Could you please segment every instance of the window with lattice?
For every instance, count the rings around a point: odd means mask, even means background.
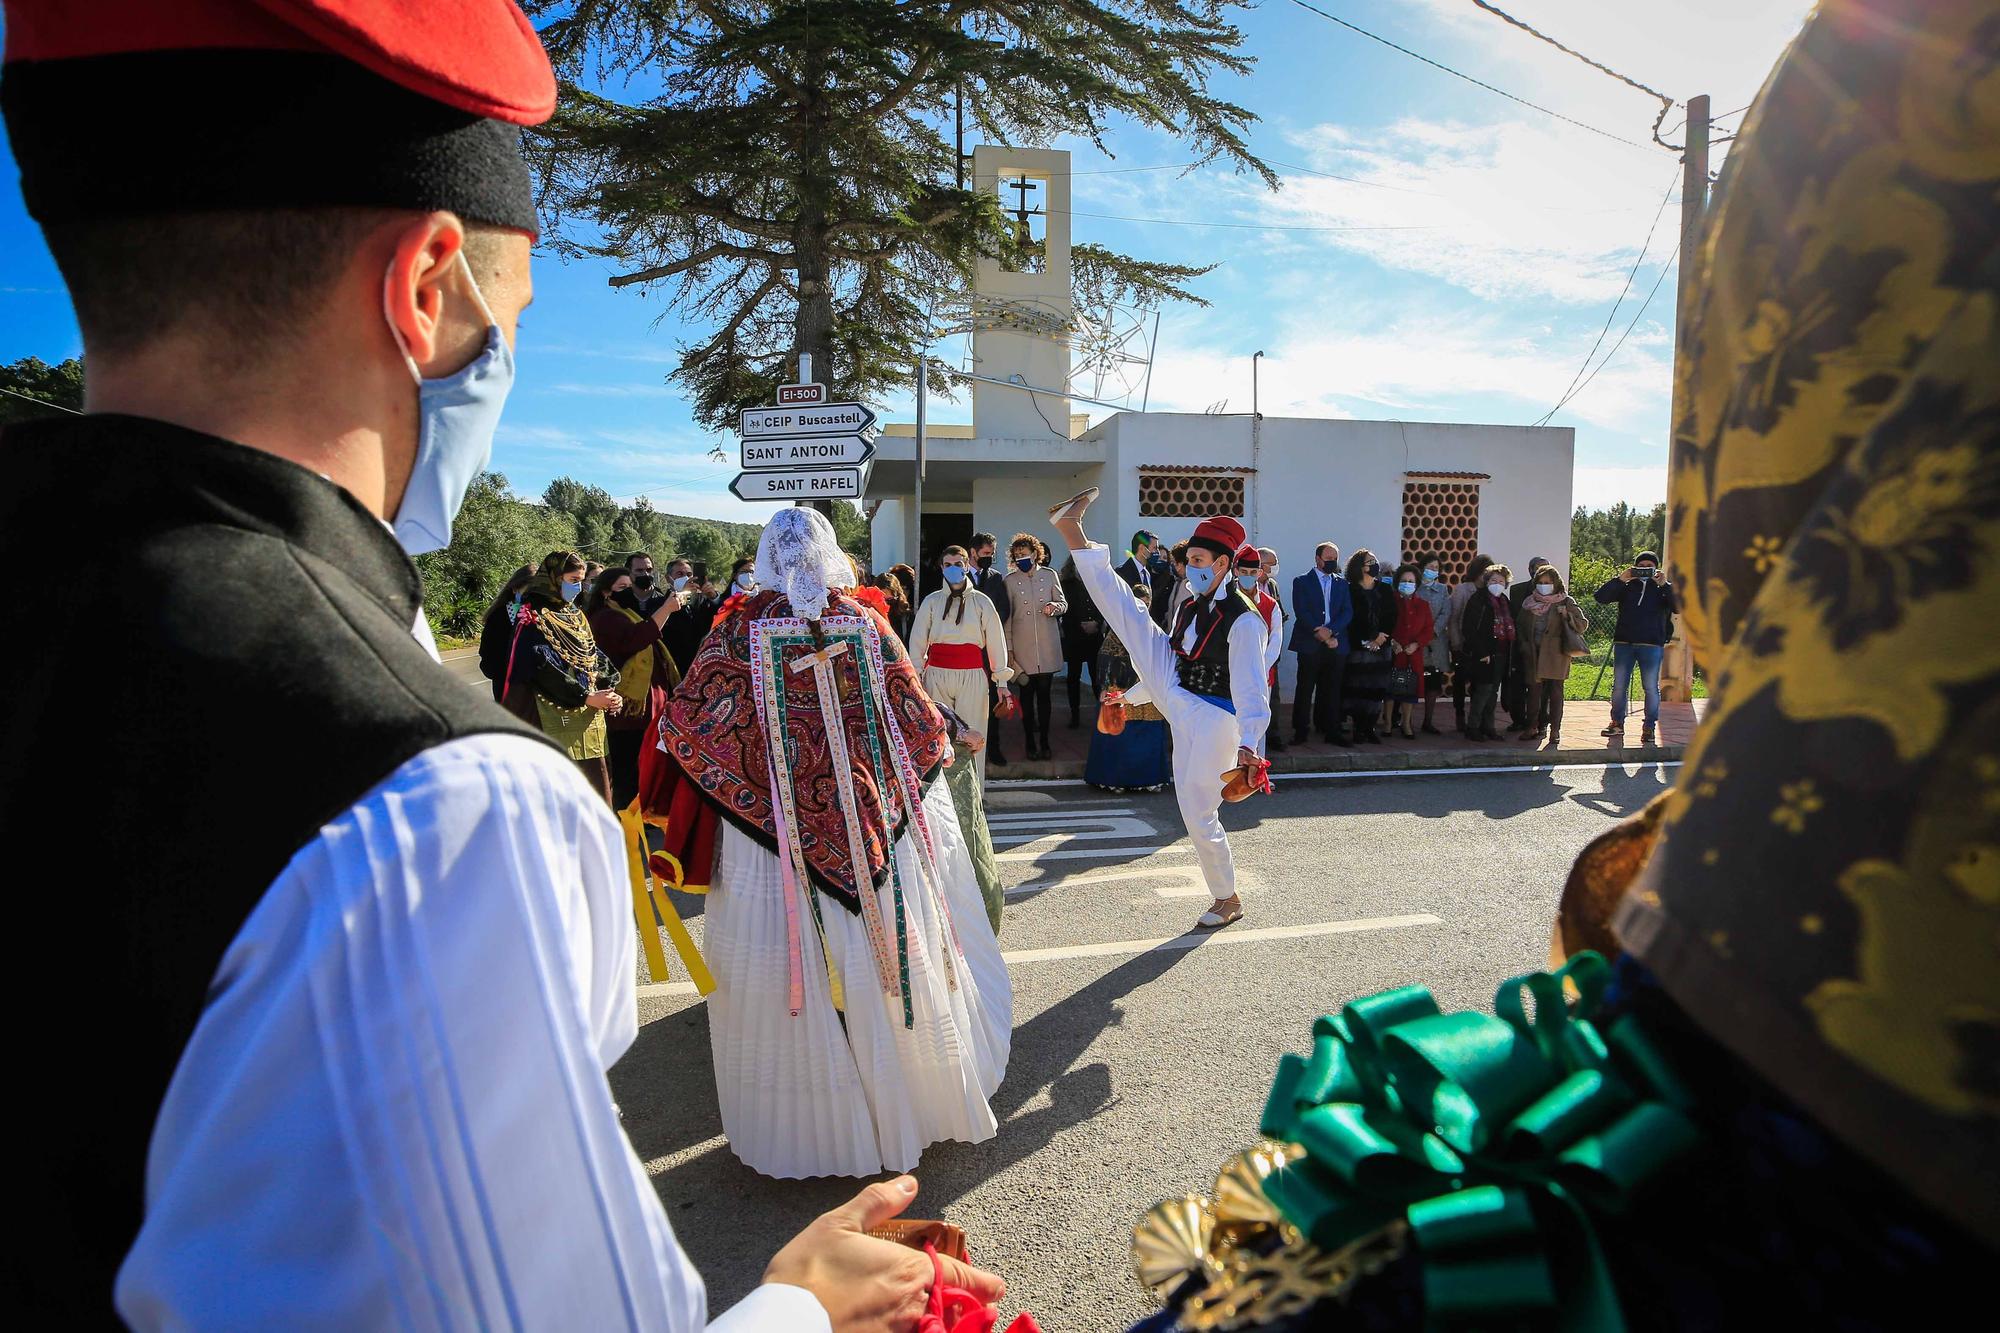
[[[1221,474],[1148,471],[1141,469],[1139,476],[1140,497],[1139,512],[1141,516],[1204,518],[1219,515],[1241,518],[1245,511],[1245,477],[1240,474]]]
[[[1405,479],[1403,511],[1402,559],[1409,562],[1430,554],[1441,559],[1441,581],[1454,583],[1462,579],[1479,545],[1479,486],[1476,482],[1414,479]]]

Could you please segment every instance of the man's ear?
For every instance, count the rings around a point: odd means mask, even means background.
[[[386,317],[397,332],[409,357],[421,367],[438,358],[444,306],[443,284],[453,268],[466,239],[463,225],[453,213],[438,211],[412,220],[396,233],[385,280],[384,299]]]

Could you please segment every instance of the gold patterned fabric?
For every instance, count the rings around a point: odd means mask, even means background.
[[[1683,313],[1675,389],[1668,550],[1689,636],[1713,684],[1709,710],[1659,816],[1659,833],[1614,925],[1682,1006],[1849,1143],[1991,1243],[2000,1235],[2000,856],[2000,224],[2000,0],[1826,0],[1768,81],[1731,157],[1698,264],[1697,294]]]

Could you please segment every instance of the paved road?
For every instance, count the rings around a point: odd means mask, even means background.
[[[1436,777],[1295,778],[1225,813],[1241,871],[1247,919],[1216,936],[1177,938],[1207,901],[1168,796],[1114,798],[1079,785],[994,792],[992,823],[1012,891],[1001,938],[1015,986],[1015,1040],[1008,1075],[996,1099],[1000,1134],[984,1145],[938,1144],[924,1156],[914,1216],[943,1216],[967,1228],[976,1254],[1010,1278],[1010,1302],[1033,1310],[1050,1333],[1117,1331],[1151,1307],[1129,1274],[1130,1227],[1146,1207],[1165,1195],[1208,1186],[1226,1154],[1248,1144],[1278,1054],[1308,1048],[1311,1020],[1358,995],[1416,979],[1431,985],[1445,1009],[1487,1006],[1498,980],[1540,965],[1569,861],[1586,841],[1673,781],[1671,766]],[[679,987],[642,987],[639,1042],[611,1075],[629,1132],[720,1311],[752,1287],[775,1244],[858,1187],[849,1181],[772,1182],[739,1164],[722,1139],[710,1069],[706,1009]]]

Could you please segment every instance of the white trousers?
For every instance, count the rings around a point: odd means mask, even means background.
[[[989,734],[989,676],[984,669],[951,669],[926,665],[922,671],[921,682],[926,693],[936,702],[953,710],[969,726],[984,736]],[[985,780],[986,751],[983,746],[973,758],[983,791]]]
[[[1236,766],[1240,732],[1234,715],[1179,685],[1175,654],[1165,633],[1154,623],[1109,565],[1107,552],[1095,552],[1096,558],[1075,560],[1078,573],[1108,625],[1127,650],[1135,672],[1154,706],[1164,715],[1172,733],[1175,797],[1208,889],[1218,901],[1234,896],[1236,881],[1232,854],[1219,815],[1224,774]]]

